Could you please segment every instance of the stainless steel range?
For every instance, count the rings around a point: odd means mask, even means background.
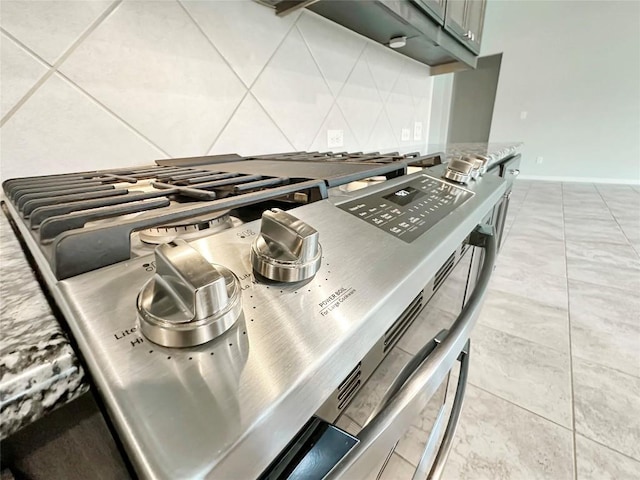
[[[493,210],[505,192],[505,182],[496,176],[482,176],[486,160],[439,165],[439,156],[300,153],[246,158],[234,156],[177,159],[149,167],[7,180],[5,209],[17,226],[75,337],[116,430],[140,478],[371,478],[377,475],[414,419],[432,409],[436,413],[415,475],[436,478],[441,472],[460,414],[469,356],[469,339],[494,263],[496,245],[491,224]],[[414,355],[395,372],[374,409],[362,408],[388,372],[384,364],[400,350]],[[445,403],[449,372],[461,364],[452,405]],[[370,186],[354,190],[347,187],[355,182]],[[424,170],[406,174],[410,167]]]

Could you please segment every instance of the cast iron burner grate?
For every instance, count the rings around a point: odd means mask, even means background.
[[[64,279],[129,259],[131,254],[131,234],[138,231],[213,214],[221,211],[248,208],[280,202],[286,208],[327,198],[327,188],[380,175],[390,178],[405,174],[408,165],[430,166],[439,163],[439,156],[421,157],[416,153],[406,155],[370,153],[345,153],[295,152],[257,157],[242,157],[235,155],[201,157],[158,161],[158,165],[12,179],[3,182],[4,193],[23,226],[22,233],[29,232],[48,261],[56,278]]]

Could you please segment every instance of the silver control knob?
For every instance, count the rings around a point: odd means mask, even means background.
[[[146,283],[137,298],[137,309],[142,333],[152,342],[169,347],[185,347],[203,344],[217,337],[233,326],[242,313],[241,292],[239,281],[232,271],[222,266],[209,263],[199,252],[184,241],[179,241],[173,244],[162,244],[155,249],[156,275]]]
[[[309,225],[292,215],[279,209],[273,209],[263,212],[260,234],[251,246],[251,262],[255,271],[268,279],[280,282],[294,282],[306,280],[314,276],[320,267],[322,253],[319,241],[319,233]]]
[[[466,184],[470,181],[472,174],[473,168],[473,164],[464,160],[460,159],[452,159],[448,164],[445,172],[443,176],[447,179],[453,181],[457,183]]]

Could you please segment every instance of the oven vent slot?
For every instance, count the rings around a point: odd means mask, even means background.
[[[338,404],[338,409],[340,410],[346,406],[357,391],[361,383],[361,362],[359,362],[357,366],[352,370],[338,388],[337,396]]]
[[[434,280],[432,291],[436,291],[447,277],[451,270],[453,269],[454,265],[455,255],[455,251],[441,267],[435,275]]]
[[[420,293],[411,303],[394,323],[387,331],[384,336],[383,352],[386,354],[395,344],[400,337],[411,324],[421,310],[423,301],[423,292]]]

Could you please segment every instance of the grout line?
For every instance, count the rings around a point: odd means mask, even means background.
[[[624,230],[622,226],[609,206],[608,202],[607,202],[597,185],[595,185],[596,190],[601,198],[614,221],[617,225],[628,244],[636,254],[640,258],[640,252],[636,251],[636,248],[627,235]]]
[[[227,59],[222,53],[215,45],[195,18],[183,4],[182,0],[175,0],[178,4],[203,36],[207,42],[222,59],[224,62],[233,73],[243,86],[247,89],[249,88],[244,81],[238,74]]]
[[[291,140],[281,128],[257,97],[253,94],[252,89],[260,78],[291,32],[296,26],[298,19],[295,20],[280,41],[249,86],[245,95],[236,108],[216,137],[207,151],[208,154],[214,147],[220,136],[230,122],[246,95],[250,93],[260,106],[267,116],[281,133],[294,150],[297,149]]]
[[[570,295],[569,274],[567,252],[566,230],[564,208],[564,185],[561,184],[562,213],[563,223],[563,233],[565,252],[566,287],[567,301],[568,323],[569,355],[570,377],[571,402],[572,410],[572,430],[574,470],[574,479],[577,479],[577,458],[576,435],[576,424],[575,399],[573,365],[572,337]]]
[[[581,433],[577,433],[576,436],[581,436],[581,437],[609,450],[627,458],[635,462],[640,463],[640,459],[631,456],[625,453],[619,451],[613,448],[609,445],[603,443],[597,440],[591,438]]]
[[[512,400],[505,398],[474,383],[470,378],[467,383],[474,387],[490,395],[506,402],[543,420],[559,427],[570,432],[574,431],[570,428],[546,417],[523,406],[517,403]]]
[[[79,85],[60,71],[56,71],[55,74],[81,93],[85,95],[88,99],[99,106],[114,118],[121,122],[134,133],[151,146],[158,150],[168,158],[173,156],[156,144],[132,125],[113,111],[108,107]]]
[[[333,97],[333,102],[319,126],[318,130],[314,136],[311,145],[312,145],[321,134],[323,126],[327,120],[334,106],[337,106],[346,123],[349,130],[361,149],[364,150],[364,146],[360,144],[359,140],[348,121],[338,102],[338,100],[362,56],[368,44],[365,42],[353,65],[347,75],[346,78],[335,95],[330,87],[326,78],[315,58],[307,41],[303,33],[296,25],[296,27],[316,67],[320,73],[327,88]]]
[[[209,155],[211,151],[223,133],[231,122],[234,117],[242,104],[250,92],[247,88],[243,95],[230,114],[223,125],[215,136],[212,143],[205,149],[206,155]]]
[[[123,0],[116,0],[106,8],[104,12],[97,17],[80,35],[52,64],[43,59],[29,48],[12,35],[2,29],[2,32],[46,64],[51,67],[23,96],[5,115],[0,122],[0,127],[2,127],[35,93],[54,73],[58,71],[60,66],[87,37],[121,4]]]

